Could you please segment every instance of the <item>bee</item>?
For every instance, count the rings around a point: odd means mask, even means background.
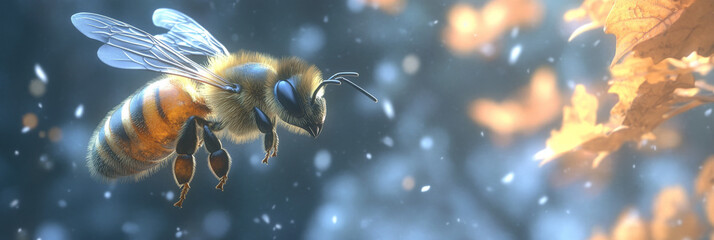
[[[180,198],[173,206],[182,207],[194,175],[196,164],[194,154],[202,144],[209,154],[208,165],[219,182],[216,188],[223,190],[231,165],[231,157],[222,146],[220,138],[227,138],[238,144],[263,136],[265,156],[262,162],[267,164],[269,157],[277,157],[278,147],[277,125],[281,125],[293,132],[318,137],[323,129],[326,113],[326,101],[323,96],[325,86],[347,84],[377,102],[375,97],[346,77],[358,77],[356,72],[339,72],[324,80],[317,67],[295,57],[277,59],[261,53],[242,51],[232,54],[204,28],[191,18],[176,10],[163,8],[154,11],[153,24],[169,30],[165,34],[153,35],[123,22],[98,14],[85,12],[74,14],[71,18],[73,25],[86,36],[104,43],[97,51],[100,60],[110,66],[123,69],[143,69],[165,74],[141,88],[108,113],[96,129],[88,144],[87,165],[92,175],[108,180],[132,176],[137,179],[153,172],[172,159],[174,181],[181,190]],[[208,62],[204,67],[190,59],[185,55],[203,55],[208,57]]]

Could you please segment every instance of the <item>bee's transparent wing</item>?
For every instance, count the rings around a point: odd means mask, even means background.
[[[153,15],[153,22],[155,26],[168,29],[168,33],[157,35],[154,37],[166,43],[181,53],[188,55],[206,55],[210,56],[223,55],[229,55],[229,53],[223,45],[218,41],[205,29],[194,20],[188,16],[176,10],[165,8],[156,9]]]
[[[113,67],[125,69],[143,69],[190,78],[199,82],[228,90],[239,89],[208,70],[144,31],[125,23],[102,15],[91,13],[76,13],[71,18],[73,25],[86,36],[104,43],[97,52],[99,58],[105,63]]]

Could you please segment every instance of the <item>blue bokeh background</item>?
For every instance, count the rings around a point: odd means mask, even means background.
[[[531,157],[543,147],[551,129],[559,127],[559,119],[528,135],[518,134],[506,145],[493,143],[491,131],[474,123],[467,114],[469,103],[477,98],[504,99],[528,83],[532,70],[547,64],[557,71],[559,89],[568,97],[574,84],[583,84],[611,105],[615,96],[605,96],[607,68],[614,53],[614,37],[598,31],[587,32],[572,42],[566,42],[571,30],[562,20],[563,12],[580,5],[580,1],[543,0],[544,16],[539,25],[499,37],[501,48],[494,59],[454,56],[441,41],[447,12],[457,1],[408,1],[400,13],[392,15],[353,0],[331,1],[86,1],[64,0],[56,1],[8,1],[0,11],[3,35],[0,39],[0,198],[0,239],[298,239],[586,239],[596,227],[609,231],[622,209],[632,206],[648,219],[654,197],[664,186],[681,185],[691,193],[700,162],[712,153],[711,119],[703,113],[708,107],[697,108],[672,120],[667,126],[677,129],[684,140],[679,148],[643,153],[630,144],[606,160],[612,169],[607,181],[593,181],[586,176],[566,184],[554,184],[553,176],[570,173],[556,162],[540,167]],[[167,167],[140,182],[103,183],[90,177],[84,163],[86,145],[94,128],[108,111],[158,73],[115,69],[102,64],[96,57],[97,42],[86,38],[71,25],[69,16],[80,11],[95,12],[121,20],[153,33],[162,32],[151,24],[151,12],[160,7],[176,8],[197,20],[230,50],[246,49],[276,56],[299,56],[316,65],[325,73],[354,70],[362,74],[357,81],[381,100],[376,105],[354,91],[335,87],[327,89],[328,113],[325,129],[317,140],[280,130],[280,156],[263,166],[261,142],[225,145],[235,160],[225,192],[215,191],[216,181],[202,160],[207,158],[204,150],[197,153],[198,168],[183,210],[172,206],[179,192]],[[48,77],[46,94],[35,98],[27,91],[37,63]],[[40,118],[37,128],[22,134],[22,115],[33,112]],[[416,74],[405,74],[401,61],[410,54],[421,62]],[[38,131],[59,127],[63,137],[57,143],[38,137]],[[509,51],[518,44],[523,50],[515,64],[509,64]],[[478,8],[486,1],[463,1]],[[84,106],[81,118],[74,115],[78,105]],[[600,107],[605,117],[609,108]],[[414,181],[410,188],[404,182]]]

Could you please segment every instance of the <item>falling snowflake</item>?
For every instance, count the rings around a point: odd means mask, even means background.
[[[509,172],[508,174],[504,175],[501,179],[501,183],[505,184],[506,185],[510,184],[514,179],[515,176],[513,172]]]
[[[518,60],[521,54],[522,50],[522,46],[519,44],[517,44],[511,49],[508,62],[510,65],[514,65]]]
[[[74,113],[75,117],[76,118],[78,119],[82,117],[84,112],[84,108],[83,104],[79,104],[76,108]]]
[[[34,66],[34,70],[37,78],[41,80],[43,83],[47,83],[48,81],[47,76],[42,68],[39,64],[40,63],[36,63]]]

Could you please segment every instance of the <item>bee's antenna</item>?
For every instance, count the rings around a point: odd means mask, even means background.
[[[357,77],[360,75],[356,72],[338,72],[327,79],[322,81],[318,86],[313,93],[312,98],[312,103],[314,104],[317,94],[321,88],[329,84],[333,84],[340,85],[345,82],[352,86],[356,89],[375,102],[378,102],[378,99],[361,87],[344,77],[342,76],[352,76]]]

